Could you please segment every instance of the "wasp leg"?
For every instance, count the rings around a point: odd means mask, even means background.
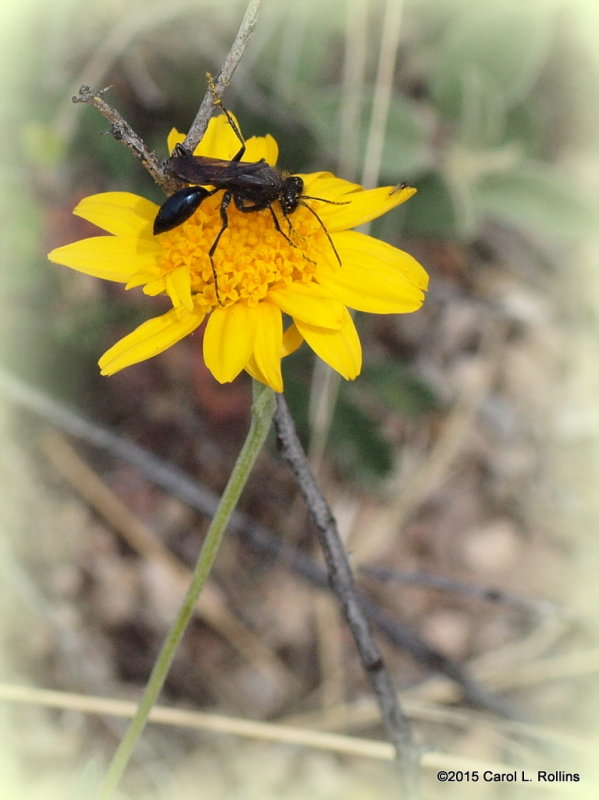
[[[239,151],[233,156],[232,161],[240,161],[242,158],[246,150],[246,144],[242,134],[238,127],[233,118],[226,108],[220,103],[219,105],[226,116],[229,123],[235,133],[241,144]]]
[[[258,212],[256,211],[264,210],[272,205],[268,200],[255,203],[251,205],[246,205],[244,197],[235,196],[234,201],[237,209],[245,213]]]
[[[268,207],[272,217],[275,228],[292,247],[297,247],[296,243],[292,241],[289,235],[284,232],[281,227],[278,219],[274,210],[270,204]],[[288,225],[290,234],[294,229],[288,215],[284,215]]]
[[[231,191],[225,191],[220,206],[220,213],[222,224],[222,226],[208,252],[214,279],[215,291],[218,302],[221,304],[218,287],[218,282],[216,270],[214,264],[213,257],[215,253],[222,235],[228,227],[229,223],[227,212],[227,209],[233,196]]]
[[[233,156],[232,161],[240,161],[244,154],[246,149],[246,143],[235,121],[229,111],[224,106],[220,97],[217,92],[213,77],[210,73],[207,74],[208,82],[208,87],[213,97],[214,105],[220,107],[226,116],[229,123],[234,132],[241,143],[241,149]]]
[[[187,157],[192,155],[192,151],[185,147],[184,147],[182,143],[176,143],[171,154],[171,157],[175,156],[178,157]]]

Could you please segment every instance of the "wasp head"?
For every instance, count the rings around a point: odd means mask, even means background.
[[[291,176],[284,179],[280,197],[280,201],[283,212],[286,215],[290,214],[297,209],[304,186],[302,178],[295,176]]]

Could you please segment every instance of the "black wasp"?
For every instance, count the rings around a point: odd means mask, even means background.
[[[213,261],[213,257],[219,242],[229,223],[227,211],[232,199],[238,211],[249,213],[269,209],[275,229],[293,246],[297,246],[282,229],[273,205],[278,201],[282,215],[287,222],[290,234],[293,228],[289,217],[300,205],[308,209],[318,221],[325,233],[339,263],[340,259],[329,234],[319,216],[305,201],[314,200],[337,204],[332,201],[303,194],[304,183],[301,177],[285,174],[262,159],[257,162],[241,162],[246,149],[245,141],[231,114],[219,103],[241,144],[239,151],[229,160],[193,155],[181,145],[176,145],[173,155],[167,160],[167,169],[175,176],[196,185],[187,186],[171,195],[160,208],[154,221],[153,234],[157,235],[177,227],[192,216],[204,199],[218,192],[223,191],[220,207],[222,226],[208,252],[214,277],[216,294],[218,299],[218,283]],[[211,185],[213,189],[205,189],[204,185]]]

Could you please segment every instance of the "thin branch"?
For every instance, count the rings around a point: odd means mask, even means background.
[[[426,589],[433,589],[467,596],[489,602],[512,606],[530,615],[540,617],[565,615],[557,605],[551,602],[515,594],[496,587],[490,587],[479,584],[468,583],[436,574],[419,571],[408,572],[370,565],[365,565],[360,567],[361,572],[382,581],[406,584]]]
[[[214,89],[216,94],[219,98],[230,83],[236,68],[243,55],[255,28],[258,13],[262,0],[250,0],[236,37],[219,73],[214,82]],[[191,125],[183,146],[192,152],[203,137],[215,105],[214,94],[209,90],[205,94],[196,116]]]
[[[409,722],[400,707],[397,696],[378,648],[372,636],[368,621],[358,598],[348,558],[338,533],[336,521],[328,504],[314,480],[308,461],[297,436],[294,423],[282,394],[277,394],[277,409],[274,420],[280,448],[294,475],[311,514],[327,565],[329,584],[337,596],[343,613],[354,638],[357,649],[379,706],[386,732],[395,749],[400,783],[406,798],[418,797],[418,775],[420,754],[412,736]]]
[[[78,94],[72,97],[72,103],[84,103],[92,106],[98,110],[111,124],[110,132],[116,140],[121,141],[128,149],[142,164],[156,183],[164,189],[167,194],[180,189],[180,184],[166,174],[164,163],[156,154],[148,149],[143,140],[133,129],[120,113],[106,102],[103,95],[107,92],[110,87],[99,90],[94,90],[86,85],[81,85]]]
[[[466,670],[455,661],[448,657],[439,650],[431,646],[418,635],[408,628],[398,623],[396,619],[378,606],[367,596],[361,594],[360,599],[365,613],[374,621],[382,634],[396,647],[406,651],[425,668],[446,676],[460,686],[467,700],[476,707],[484,708],[503,717],[514,719],[518,719],[521,715],[506,699],[495,694],[479,682],[471,678]]]

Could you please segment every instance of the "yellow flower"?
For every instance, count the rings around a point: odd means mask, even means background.
[[[304,180],[304,195],[323,200],[307,199],[285,220],[277,202],[273,207],[282,228],[277,232],[269,209],[243,214],[231,203],[228,209],[229,226],[220,239],[212,261],[218,278],[218,295],[208,252],[222,226],[220,211],[222,191],[206,198],[188,221],[156,237],[151,230],[159,207],[145,198],[127,192],[108,192],[83,198],[73,212],[113,235],[92,237],[52,250],[49,260],[97,277],[125,284],[125,289],[141,286],[147,295],[167,294],[174,307],[161,316],[148,320],[109,349],[99,361],[102,374],[111,374],[162,352],[207,321],[203,342],[204,360],[218,382],[232,381],[243,369],[278,392],[282,391],[281,359],[306,341],[316,354],[348,380],[357,376],[361,368],[361,345],[348,308],[381,314],[412,312],[421,306],[427,284],[427,273],[409,254],[352,229],[379,216],[408,199],[415,189],[387,187],[368,190],[323,171],[299,176]],[[225,116],[212,117],[205,136],[193,154],[230,160],[240,144]],[[274,166],[279,150],[273,137],[250,137],[243,160],[253,162],[263,159]],[[168,138],[169,152],[185,137],[173,130]],[[284,332],[284,315],[292,320]]]

